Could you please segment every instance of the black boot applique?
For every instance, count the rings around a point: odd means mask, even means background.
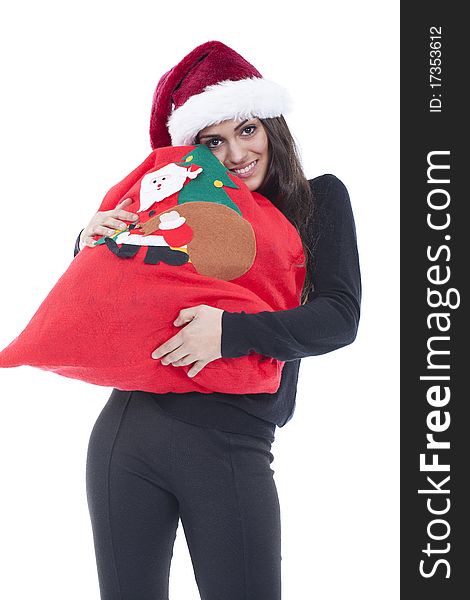
[[[148,246],[146,255],[144,261],[145,264],[159,264],[160,261],[173,266],[181,266],[189,261],[189,257],[187,253],[182,251],[172,249],[168,247],[156,246]]]

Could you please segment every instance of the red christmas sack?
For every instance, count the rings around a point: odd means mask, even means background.
[[[219,358],[209,363],[193,377],[186,375],[191,366],[163,365],[151,356],[154,349],[183,329],[172,324],[181,309],[204,304],[229,311],[253,313],[298,307],[306,273],[305,258],[300,237],[295,227],[269,200],[247,188],[243,181],[228,171],[205,145],[156,148],[146,160],[106,194],[98,210],[110,210],[129,196],[134,202],[125,209],[138,214],[139,220],[107,237],[96,236],[93,247],[86,246],[75,257],[19,336],[0,352],[0,368],[28,365],[98,385],[160,393],[173,392],[272,393],[278,390],[284,362],[254,353],[238,358]]]

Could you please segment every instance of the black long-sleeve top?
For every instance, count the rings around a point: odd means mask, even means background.
[[[256,394],[205,394],[196,392],[160,394],[138,391],[134,393],[153,397],[160,408],[175,418],[198,425],[233,432],[264,436],[273,441],[276,426],[282,427],[293,417],[300,361],[304,357],[324,354],[352,343],[356,336],[360,316],[361,278],[354,218],[348,192],[344,184],[335,175],[327,174],[309,180],[314,194],[314,216],[307,243],[314,256],[312,273],[313,289],[309,295],[307,303],[296,308],[271,312],[265,311],[253,314],[224,311],[222,315],[221,355],[225,358],[239,357],[254,352],[284,361],[280,386],[277,392]],[[75,245],[74,256],[79,252],[79,235]]]

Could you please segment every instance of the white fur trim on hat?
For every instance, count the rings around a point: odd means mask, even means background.
[[[167,125],[174,146],[187,145],[193,144],[196,136],[201,130],[208,126],[232,119],[239,120],[254,118],[268,118],[275,117],[285,114],[290,110],[292,101],[286,89],[275,83],[261,78],[253,77],[236,81],[226,80],[214,85],[207,86],[202,93],[191,96],[184,104],[173,111],[168,120]]]

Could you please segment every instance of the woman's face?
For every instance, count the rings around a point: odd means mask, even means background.
[[[251,191],[258,189],[264,181],[268,168],[269,157],[268,140],[263,124],[256,118],[247,120],[226,120],[219,124],[208,126],[199,132],[199,143],[207,145],[212,152],[224,165],[244,182]]]

